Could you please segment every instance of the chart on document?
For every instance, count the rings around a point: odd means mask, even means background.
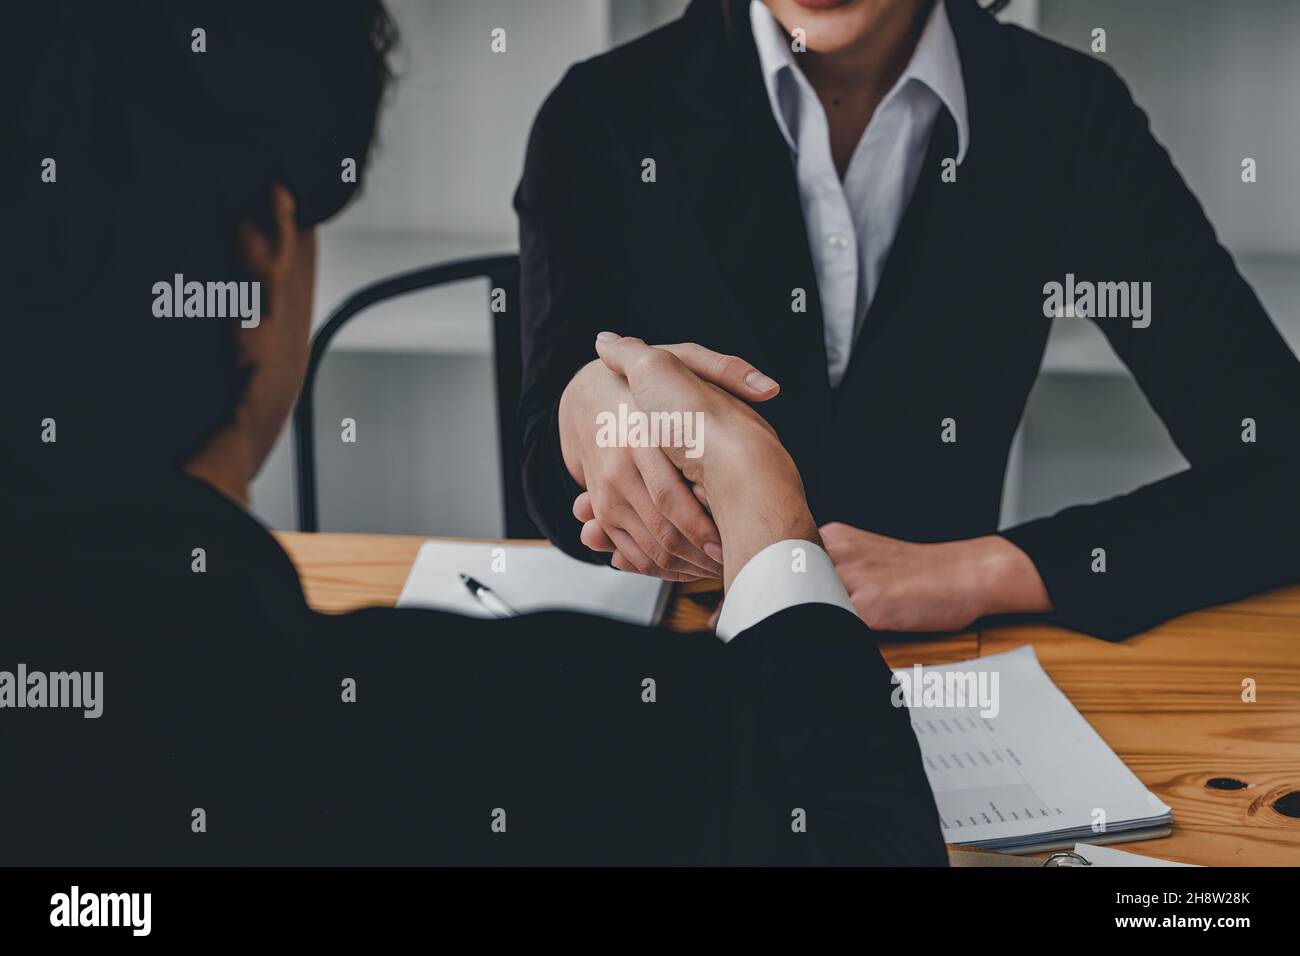
[[[1145,787],[1095,731],[1041,667],[1031,645],[1007,652],[948,665],[895,671],[895,680],[902,689],[946,842],[995,849],[1020,849],[1073,839],[1100,840],[1169,826],[1171,809]]]
[[[935,797],[946,839],[957,842],[961,837],[960,831],[991,824],[1031,820],[1048,820],[1065,812],[1059,807],[1051,806],[1023,776],[1021,759],[1013,748],[998,741],[995,721],[981,716],[977,708],[945,708],[941,717],[914,710],[912,726],[920,744],[925,770]]]

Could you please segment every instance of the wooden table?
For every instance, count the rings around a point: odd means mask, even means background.
[[[882,644],[883,654],[892,667],[944,663],[1000,652],[1031,642],[1046,672],[1143,783],[1174,809],[1174,829],[1168,838],[1123,844],[1125,850],[1183,862],[1211,865],[1300,865],[1300,816],[1300,788],[1300,586],[1291,586],[1236,603],[1191,613],[1122,643],[1109,643],[1053,627],[1032,624],[992,628],[939,639]],[[277,533],[277,537],[297,565],[310,604],[319,611],[334,612],[395,603],[423,537],[340,534]],[[703,628],[709,612],[689,596],[697,587],[680,589],[669,611],[668,625],[681,631]],[[1256,702],[1242,702],[1242,681],[1255,680]]]

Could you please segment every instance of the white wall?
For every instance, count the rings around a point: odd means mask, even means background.
[[[609,0],[398,0],[390,5],[404,39],[396,61],[399,75],[395,92],[383,115],[379,148],[364,195],[328,228],[330,233],[351,235],[390,234],[475,236],[513,244],[516,229],[510,201],[521,170],[527,136],[538,107],[570,63],[604,51],[609,41]],[[491,32],[498,27],[506,31],[506,53],[490,52]]]

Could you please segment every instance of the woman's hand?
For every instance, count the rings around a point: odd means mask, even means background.
[[[755,554],[772,543],[793,538],[817,541],[817,529],[809,512],[799,472],[771,426],[747,404],[697,374],[690,363],[715,369],[714,354],[677,346],[648,347],[642,340],[602,331],[595,344],[604,365],[625,379],[637,409],[647,413],[693,415],[703,424],[696,437],[702,439],[689,447],[671,443],[663,452],[673,467],[708,501],[723,543],[724,586],[728,588],[735,576]]]
[[[265,462],[298,395],[307,366],[315,272],[316,239],[314,230],[300,232],[295,221],[295,203],[289,191],[281,184],[274,185],[272,199],[277,233],[273,240],[248,221],[240,225],[239,240],[241,256],[249,273],[261,284],[262,315],[257,325],[236,327],[237,366],[245,377],[245,386],[232,421],[215,433],[203,448],[184,465],[184,470],[244,505],[249,501],[249,484]]]
[[[620,404],[638,408],[625,379],[597,359],[580,370],[565,389],[559,408],[560,438],[565,464],[576,481],[586,489],[574,502],[574,516],[584,524],[580,540],[592,550],[614,553],[612,566],[678,582],[723,577],[721,536],[696,491],[660,447],[600,447],[597,443],[597,416],[606,412],[617,415]],[[738,357],[718,354],[693,343],[660,347],[673,353],[692,373],[750,402],[766,401],[779,393],[778,385]],[[690,396],[683,395],[679,407],[687,409]]]
[[[875,631],[959,631],[979,618],[993,614],[1018,613],[1044,613],[1052,610],[1050,598],[1034,565],[1023,551],[998,535],[948,542],[919,544],[886,537],[836,522],[821,526],[821,537],[860,618]]]

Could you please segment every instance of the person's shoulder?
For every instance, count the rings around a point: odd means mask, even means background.
[[[661,82],[672,69],[687,59],[697,37],[686,18],[679,18],[645,34],[574,65],[565,79],[575,86],[591,89],[609,89],[612,83],[617,88],[634,88],[645,82]]]
[[[1111,65],[1098,57],[1012,24],[998,24],[997,28],[1005,45],[1006,59],[1015,66],[1016,80],[1040,100],[1049,100],[1058,106],[1083,108],[1095,104],[1111,105],[1131,100],[1127,85]]]
[[[582,116],[587,119],[627,110],[644,97],[661,88],[666,78],[674,76],[681,67],[689,62],[698,37],[684,17],[680,18],[610,50],[572,65],[546,100],[538,117],[538,123]]]

